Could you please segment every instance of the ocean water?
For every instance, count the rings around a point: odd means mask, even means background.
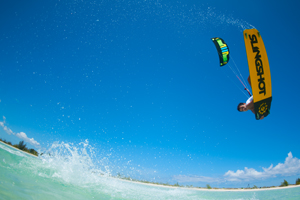
[[[107,176],[107,172],[95,168],[85,148],[78,153],[78,151],[70,148],[69,144],[65,144],[63,149],[58,145],[55,150],[51,152],[51,156],[47,155],[38,158],[22,152],[4,144],[0,143],[0,199],[6,200],[15,199],[36,199],[49,200],[70,199],[74,200],[78,199],[139,199],[197,199],[201,200],[220,199],[252,200],[263,199],[300,199],[300,187],[283,189],[254,191],[204,191],[186,188],[173,188],[149,185],[150,184],[142,184],[118,179]],[[64,152],[68,156],[62,156]]]

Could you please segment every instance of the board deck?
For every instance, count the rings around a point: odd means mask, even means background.
[[[253,94],[253,98],[255,114],[256,119],[259,120],[262,116],[266,117],[270,112],[272,97],[272,91],[270,70],[269,63],[265,47],[261,36],[258,30],[254,29],[247,29],[243,31],[247,57],[251,83],[252,90]]]

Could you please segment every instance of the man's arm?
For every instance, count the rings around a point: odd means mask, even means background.
[[[255,114],[254,108],[254,104],[253,99],[251,102],[246,105],[246,107],[249,111],[250,110]]]
[[[250,86],[252,89],[250,77],[249,75],[247,79]]]

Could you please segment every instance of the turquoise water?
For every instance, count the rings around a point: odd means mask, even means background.
[[[106,176],[107,172],[94,169],[88,154],[83,153],[79,154],[75,151],[70,151],[69,157],[63,157],[58,154],[52,153],[52,156],[46,156],[38,158],[19,151],[1,143],[0,144],[0,199],[6,200],[11,199],[41,199],[45,200],[74,199],[153,199],[197,199],[201,200],[220,199],[252,200],[261,199],[300,199],[300,187],[274,190],[254,191],[202,191],[185,188],[169,188],[136,183],[117,179]]]

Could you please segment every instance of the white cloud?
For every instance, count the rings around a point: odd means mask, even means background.
[[[0,122],[0,125],[6,133],[10,135],[13,134],[14,135],[13,131],[6,126],[5,125],[5,119],[6,119],[3,115],[3,122]]]
[[[39,143],[32,138],[28,138],[26,134],[27,133],[21,132],[19,133],[17,133],[16,136],[25,141],[26,142],[27,142],[33,145],[33,146],[37,146],[36,147],[40,145]]]
[[[252,168],[248,169],[249,168],[245,167],[244,170],[238,170],[235,172],[234,172],[230,170],[224,175],[226,180],[231,181],[240,181],[244,180],[246,181],[254,179],[256,179],[267,178],[271,176],[269,176],[263,172],[259,172]]]
[[[290,151],[287,156],[284,163],[278,163],[274,168],[272,163],[269,168],[262,168],[263,170],[262,171],[258,171],[252,168],[249,168],[245,167],[244,170],[238,170],[235,172],[230,170],[223,175],[223,177],[217,178],[208,177],[202,176],[183,176],[181,175],[172,177],[177,181],[180,182],[195,182],[216,183],[226,182],[247,181],[265,179],[274,177],[279,176],[290,176],[300,174],[300,159],[293,157],[292,153]]]
[[[229,170],[225,175],[224,174],[226,180],[231,181],[241,181],[270,178],[271,177],[275,177],[279,175],[282,176],[288,176],[300,174],[300,161],[299,159],[295,157],[296,158],[293,157],[291,152],[289,152],[287,157],[286,158],[284,163],[279,163],[274,168],[272,163],[269,168],[263,168],[263,171],[259,172],[252,168],[248,169],[246,166],[244,170],[238,170],[235,172]]]
[[[36,141],[33,139],[35,138],[28,138],[26,134],[27,133],[22,132],[18,133],[15,133],[5,125],[5,121],[6,119],[3,115],[3,122],[0,122],[0,125],[7,134],[11,135],[15,135],[26,142],[27,142],[36,147],[38,147],[41,145]]]

